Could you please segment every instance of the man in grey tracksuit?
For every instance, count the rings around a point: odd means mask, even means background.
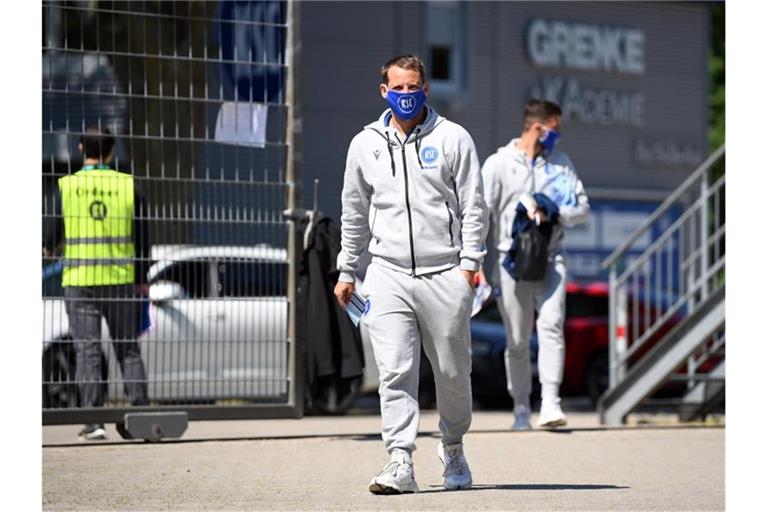
[[[478,157],[472,138],[462,127],[445,119],[424,103],[429,90],[421,60],[411,55],[393,58],[382,69],[381,93],[391,107],[354,137],[348,151],[342,197],[342,247],[338,258],[339,282],[334,291],[340,304],[347,305],[354,290],[354,277],[360,255],[367,246],[372,258],[360,294],[368,300],[369,308],[362,320],[369,332],[380,377],[382,436],[392,461],[372,481],[368,489],[375,493],[417,492],[411,453],[414,448],[419,423],[418,386],[421,344],[434,370],[442,442],[438,446],[438,453],[444,465],[443,486],[453,489],[470,487],[471,474],[463,453],[462,438],[470,426],[472,405],[470,379],[471,363],[469,325],[475,271],[479,270],[485,251],[487,216]]]
[[[508,390],[515,402],[515,430],[530,429],[530,415],[531,371],[529,345],[534,319],[534,310],[538,311],[537,329],[539,346],[538,365],[542,399],[538,425],[544,427],[565,426],[566,419],[560,406],[559,389],[563,375],[565,347],[564,333],[566,262],[563,246],[564,228],[586,221],[589,210],[588,198],[568,156],[553,146],[559,137],[561,111],[558,105],[548,101],[532,99],[525,106],[522,135],[501,148],[487,159],[482,170],[487,202],[493,227],[492,235],[499,253],[499,275],[501,287],[500,308],[507,336],[507,350],[505,356]],[[512,228],[520,201],[529,202],[536,193],[545,194],[556,206],[556,211],[550,219],[539,204],[527,211],[530,219],[538,218],[540,223],[551,223],[547,268],[544,279],[539,281],[526,281],[515,277],[501,264],[512,246]],[[486,282],[483,272],[479,280]]]

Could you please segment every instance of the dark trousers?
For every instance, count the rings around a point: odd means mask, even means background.
[[[147,381],[139,345],[136,340],[139,326],[140,302],[134,298],[134,285],[118,285],[79,287],[65,287],[64,291],[70,331],[76,351],[76,377],[80,390],[80,407],[100,407],[104,404],[106,387],[102,380],[101,323],[102,316],[106,319],[116,356],[122,371],[125,392],[133,405],[148,405]]]

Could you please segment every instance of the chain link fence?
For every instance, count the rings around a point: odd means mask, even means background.
[[[43,419],[46,424],[117,420],[126,410],[187,410],[191,419],[301,415],[294,337],[291,331],[293,278],[297,261],[292,226],[282,213],[293,205],[291,150],[290,68],[291,4],[277,1],[228,2],[47,2],[42,2],[43,30],[42,52],[43,142],[42,174]],[[113,158],[103,155],[95,169],[110,168],[132,176],[135,196],[131,234],[134,280],[121,286],[62,286],[62,277],[73,264],[72,218],[66,204],[76,200],[62,194],[59,179],[89,169],[78,144],[93,131],[114,136]]]

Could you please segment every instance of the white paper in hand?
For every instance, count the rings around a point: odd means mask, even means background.
[[[485,283],[481,283],[476,287],[471,316],[474,316],[481,311],[483,305],[488,299],[492,293],[492,288],[489,284]]]
[[[370,301],[367,299],[363,299],[357,292],[353,292],[352,297],[349,303],[346,307],[346,312],[356,327],[358,326],[361,318],[363,316],[367,313],[370,307]]]

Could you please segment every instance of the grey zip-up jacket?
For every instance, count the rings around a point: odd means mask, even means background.
[[[554,225],[548,250],[551,258],[561,254],[563,250],[564,227],[571,227],[580,223],[586,222],[590,208],[587,195],[570,159],[566,154],[556,149],[546,156],[542,155],[536,158],[533,165],[527,158],[524,150],[515,148],[520,139],[516,138],[505,146],[499,148],[496,153],[488,157],[483,166],[482,171],[485,189],[484,193],[493,226],[492,234],[501,257],[510,250],[512,242],[511,233],[517,205],[522,194],[540,192],[547,194],[559,207],[559,222]]]
[[[388,108],[378,120],[368,125],[352,139],[348,151],[342,195],[342,224],[341,249],[337,261],[340,282],[353,282],[359,258],[367,243],[373,262],[415,276],[445,270],[460,264],[460,269],[478,271],[485,253],[485,239],[487,232],[487,210],[483,195],[482,177],[475,145],[469,133],[460,126],[440,116],[428,106],[428,116],[405,139],[390,123],[392,113]]]

